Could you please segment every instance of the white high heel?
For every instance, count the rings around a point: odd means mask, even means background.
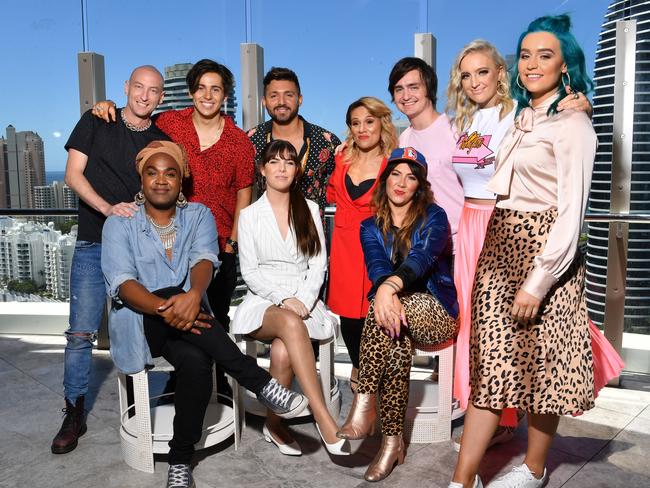
[[[275,444],[278,448],[281,453],[285,455],[294,456],[300,456],[302,453],[301,449],[299,445],[295,440],[288,444],[281,444],[273,437],[266,424],[264,423],[262,431],[264,438],[266,442]]]
[[[349,442],[345,439],[341,439],[337,442],[329,444],[325,440],[323,436],[317,423],[315,423],[316,428],[323,444],[328,452],[333,455],[343,456],[347,456],[351,454]]]

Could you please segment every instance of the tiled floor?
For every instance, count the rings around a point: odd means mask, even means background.
[[[166,485],[166,460],[161,456],[154,475],[134,471],[122,461],[120,450],[116,372],[107,353],[99,352],[95,357],[89,430],[74,452],[64,455],[50,454],[50,442],[61,422],[63,341],[60,337],[42,336],[17,337],[0,335],[0,487],[94,487],[158,487]],[[590,488],[607,487],[650,487],[650,467],[647,463],[650,452],[650,392],[644,377],[628,377],[623,384],[637,389],[606,389],[601,393],[595,409],[578,418],[563,418],[549,458],[550,487]],[[198,487],[258,488],[291,487],[334,487],[339,488],[369,486],[363,479],[365,468],[377,449],[379,437],[360,442],[355,454],[347,458],[333,459],[324,450],[311,423],[292,423],[292,429],[304,452],[300,458],[283,456],[261,437],[261,420],[250,415],[240,449],[235,452],[232,440],[198,453],[195,474]],[[447,487],[456,458],[451,442],[430,445],[410,445],[405,464],[397,468],[388,479],[376,486],[407,487]],[[484,481],[522,461],[525,448],[525,425],[517,430],[514,441],[490,450],[481,467]],[[344,398],[342,413],[347,414],[351,397],[343,383]]]

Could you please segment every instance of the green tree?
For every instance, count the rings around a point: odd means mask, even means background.
[[[25,280],[27,281],[19,280],[10,280],[7,285],[7,289],[14,292],[30,294],[37,292],[39,289],[35,282],[32,280]]]

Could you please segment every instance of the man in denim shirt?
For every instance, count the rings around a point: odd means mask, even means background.
[[[101,323],[106,301],[106,295],[100,263],[102,225],[109,215],[130,216],[135,210],[133,198],[140,185],[133,163],[136,154],[151,141],[168,138],[151,121],[150,116],[163,98],[163,77],[153,66],[143,66],[135,69],[125,84],[127,105],[118,111],[117,123],[109,125],[94,117],[87,110],[76,125],[65,147],[68,152],[65,181],[79,196],[78,235],[72,262],[70,280],[71,290],[69,328],[66,332],[67,343],[65,348],[64,373],[65,416],[61,427],[51,445],[51,451],[56,454],[68,453],[77,447],[78,438],[86,431],[85,397],[87,393],[91,368],[93,343]]]
[[[284,388],[258,366],[255,359],[243,354],[230,339],[222,326],[211,316],[206,291],[219,264],[216,225],[210,210],[202,204],[187,202],[180,191],[183,177],[188,174],[186,157],[179,145],[166,141],[154,141],[136,156],[136,168],[142,179],[142,189],[136,196],[137,210],[132,217],[110,216],[104,225],[101,261],[108,292],[113,301],[109,317],[111,337],[111,354],[118,369],[125,373],[137,373],[153,363],[152,356],[163,356],[175,367],[176,375],[174,433],[170,442],[168,488],[186,488],[194,486],[190,465],[195,443],[201,438],[204,415],[212,392],[212,362],[216,363],[245,387],[256,394],[261,402],[283,417],[292,417],[299,414],[306,406],[305,398]]]

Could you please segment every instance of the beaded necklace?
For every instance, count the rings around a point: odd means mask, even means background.
[[[160,238],[162,242],[163,246],[166,251],[172,248],[176,237],[176,228],[174,227],[175,217],[172,216],[167,224],[163,225],[158,224],[147,214],[147,218],[156,232]]]

